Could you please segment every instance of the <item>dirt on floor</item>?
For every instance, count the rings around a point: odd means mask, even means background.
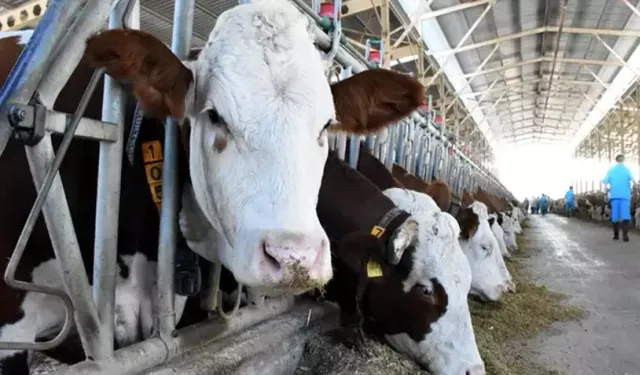
[[[524,343],[528,339],[535,337],[539,332],[550,327],[555,322],[581,319],[584,311],[565,303],[565,296],[549,291],[546,287],[536,285],[528,281],[524,267],[520,261],[531,256],[527,249],[526,233],[518,238],[520,250],[507,261],[507,265],[517,286],[517,293],[505,295],[499,303],[484,304],[473,300],[469,301],[473,324],[479,349],[485,364],[488,375],[552,375],[559,374],[533,362]],[[340,338],[339,331],[311,339],[306,347],[303,358],[295,375],[330,375],[364,374],[373,375],[430,374],[417,366],[414,362],[378,341],[368,338],[363,348],[356,349]]]

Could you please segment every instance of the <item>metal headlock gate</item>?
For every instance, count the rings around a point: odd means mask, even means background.
[[[52,0],[41,2],[46,11],[40,18],[32,36],[0,92],[0,156],[14,130],[22,132],[27,157],[38,194],[5,272],[4,281],[14,288],[57,296],[63,301],[66,312],[65,323],[59,334],[51,341],[39,343],[0,342],[0,350],[48,350],[60,344],[71,332],[73,318],[87,357],[94,362],[87,366],[77,365],[57,373],[64,374],[136,374],[159,365],[214,338],[224,336],[291,308],[290,302],[276,299],[267,301],[262,312],[244,309],[231,320],[212,321],[175,332],[174,283],[178,207],[177,164],[177,125],[175,119],[166,119],[160,230],[157,269],[157,305],[154,311],[157,324],[155,337],[113,352],[113,323],[116,275],[117,237],[126,94],[120,85],[107,76],[104,85],[102,122],[82,118],[85,107],[104,71],[95,72],[76,112],[72,115],[55,112],[50,109],[84,53],[85,40],[102,30],[108,18],[108,28],[139,28],[139,0]],[[492,193],[511,198],[511,194],[487,171],[474,163],[445,138],[429,119],[415,113],[377,135],[366,137],[367,148],[389,168],[396,162],[426,181],[434,177],[445,179],[457,196],[480,187]],[[88,280],[58,169],[74,136],[100,141],[93,283]],[[43,212],[56,257],[60,263],[64,290],[15,280],[15,271],[41,210]],[[339,17],[334,17],[329,24],[301,0],[291,0],[319,24],[314,30],[318,46],[342,66],[339,76],[342,80],[373,65],[343,41]],[[195,0],[175,0],[172,50],[180,59],[186,59],[190,47]],[[353,167],[357,166],[359,147],[352,147],[346,156],[346,136],[338,135],[329,144]],[[201,291],[211,301],[207,304],[212,311],[218,306],[220,265],[215,265],[209,289]],[[52,145],[51,132],[65,135],[56,154]],[[357,145],[362,137],[351,137],[351,145]],[[340,9],[340,0],[334,0],[334,9]]]

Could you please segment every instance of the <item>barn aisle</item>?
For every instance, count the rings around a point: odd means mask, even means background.
[[[586,312],[585,319],[579,322],[561,323],[528,344],[539,360],[554,369],[573,375],[603,375],[608,374],[633,375],[640,374],[640,356],[637,351],[640,344],[640,235],[630,232],[630,242],[612,241],[612,230],[604,226],[553,215],[544,216],[531,215],[526,231],[532,255],[527,261],[533,280],[570,296],[571,303],[584,307]]]

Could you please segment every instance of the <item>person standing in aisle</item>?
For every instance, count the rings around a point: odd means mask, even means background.
[[[631,206],[631,187],[634,180],[631,171],[624,164],[625,159],[623,154],[616,155],[616,164],[610,168],[602,181],[608,188],[609,200],[611,208],[611,220],[613,225],[614,235],[613,240],[619,240],[619,229],[622,229],[623,235],[623,241],[629,242],[628,232],[631,216],[630,212]]]
[[[573,186],[570,186],[568,191],[566,192],[565,197],[565,209],[566,215],[567,217],[571,216],[572,212],[575,207],[574,198],[575,195],[573,190]]]
[[[544,194],[543,193],[539,199],[539,208],[542,216],[546,215],[547,211],[548,197]]]

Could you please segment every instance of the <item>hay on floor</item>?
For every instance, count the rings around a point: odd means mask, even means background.
[[[559,373],[548,370],[531,360],[522,346],[523,341],[534,337],[541,331],[551,327],[554,322],[576,320],[583,317],[583,310],[565,303],[566,296],[549,291],[545,286],[538,286],[528,281],[524,266],[520,261],[528,255],[526,237],[522,236],[518,239],[520,250],[506,263],[517,286],[517,293],[504,295],[499,303],[491,304],[484,304],[474,301],[470,301],[470,307],[477,343],[488,374],[495,375],[551,375]]]

